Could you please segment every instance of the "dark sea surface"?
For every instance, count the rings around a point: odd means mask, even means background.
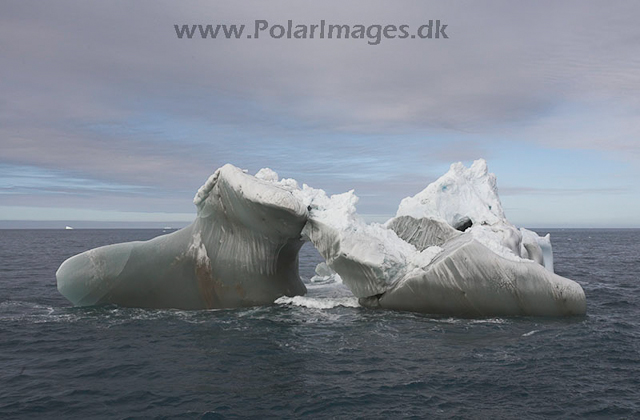
[[[588,316],[568,319],[522,318],[461,319],[359,308],[341,285],[310,284],[308,297],[270,306],[245,309],[200,311],[150,310],[109,307],[73,308],[56,290],[55,272],[64,259],[96,246],[132,240],[146,240],[163,233],[158,230],[0,230],[0,418],[237,418],[241,417],[380,418],[640,418],[640,230],[535,229],[540,234],[551,232],[557,274],[579,281],[587,294]],[[301,250],[301,276],[308,283],[321,257],[310,245]]]

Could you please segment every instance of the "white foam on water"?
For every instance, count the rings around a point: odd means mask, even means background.
[[[355,308],[360,306],[358,303],[358,299],[354,297],[321,298],[317,298],[301,296],[288,297],[284,296],[277,299],[274,303],[281,305],[287,305],[303,307],[315,309],[331,309],[339,306],[351,308]]]
[[[472,324],[504,324],[508,323],[508,321],[504,319],[500,318],[490,318],[486,319],[482,319],[472,320],[469,322]]]

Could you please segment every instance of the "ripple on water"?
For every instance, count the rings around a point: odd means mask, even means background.
[[[5,385],[0,392],[0,417],[116,418],[159,417],[210,418],[264,417],[386,417],[539,418],[555,417],[640,418],[640,312],[639,273],[640,231],[551,231],[558,272],[582,283],[588,298],[588,316],[568,319],[514,318],[467,319],[364,309],[339,283],[309,284],[320,255],[305,245],[301,254],[301,276],[307,280],[309,292],[306,297],[284,298],[267,307],[203,311],[155,310],[116,307],[72,308],[56,291],[53,274],[62,260],[79,251],[104,244],[153,237],[153,231],[74,231],[73,237],[52,232],[16,232],[0,235],[0,261],[7,261],[0,272],[0,381]]]

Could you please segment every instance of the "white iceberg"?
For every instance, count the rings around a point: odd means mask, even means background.
[[[339,275],[332,270],[326,263],[327,262],[322,262],[317,265],[315,269],[315,275],[309,280],[313,284],[330,284],[334,283],[343,284],[342,280]]]
[[[184,229],[143,242],[124,243],[97,248],[72,257],[65,261],[56,273],[58,290],[75,305],[84,306],[108,303],[138,307],[196,309],[238,307],[270,304],[283,295],[290,296],[303,295],[307,291],[298,274],[298,252],[303,243],[300,239],[300,233],[307,220],[307,210],[292,193],[270,183],[246,174],[232,165],[226,165],[216,171],[199,190],[194,199],[198,211],[196,220]]]
[[[464,316],[531,315],[550,316],[579,315],[586,313],[586,298],[579,283],[554,274],[551,248],[549,236],[541,238],[532,231],[516,228],[506,219],[498,196],[495,176],[488,172],[485,160],[476,160],[469,169],[459,163],[453,164],[448,172],[415,196],[406,198],[401,202],[396,216],[383,225],[363,223],[355,212],[356,198],[352,192],[328,198],[317,192],[310,206],[309,220],[303,232],[319,250],[328,264],[359,299],[362,306]]]
[[[362,306],[466,316],[525,315],[578,315],[586,312],[585,294],[578,283],[553,274],[553,261],[549,235],[542,238],[532,231],[516,228],[505,217],[497,192],[495,176],[489,173],[484,160],[478,160],[469,168],[453,163],[449,172],[416,195],[403,200],[395,217],[384,224],[367,224],[356,213],[357,196],[352,191],[332,196],[291,179],[279,179],[275,172],[267,168],[261,170],[253,177],[228,164],[215,172],[198,192],[194,200],[199,212],[196,219],[188,228],[145,242],[127,243],[98,248],[73,257],[63,263],[56,274],[60,292],[76,305],[117,304],[125,306],[187,308],[220,308],[269,304],[282,296],[277,302],[298,303],[307,290],[298,275],[298,252],[304,240],[311,241],[325,259],[314,278],[317,283],[338,283],[347,286]]]
[[[519,228],[522,236],[521,248],[520,252],[522,257],[530,259],[544,265],[549,271],[554,272],[552,247],[549,234],[543,237],[541,237],[534,232],[524,228]]]

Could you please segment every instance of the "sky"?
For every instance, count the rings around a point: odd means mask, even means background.
[[[360,198],[358,213],[378,222],[394,214],[401,199],[419,192],[456,162],[485,158],[496,179],[507,217],[516,225],[532,227],[640,227],[640,34],[638,2],[525,1],[241,1],[56,1],[6,0],[0,3],[0,227],[60,226],[64,223],[99,227],[186,224],[195,218],[194,193],[217,168],[229,162],[254,174],[263,166],[333,194],[353,189]],[[375,46],[367,39],[275,39],[263,31],[258,39],[178,38],[174,25],[244,24],[252,34],[256,20],[266,20],[270,26],[293,24],[406,25],[413,31],[430,20],[446,24],[447,39],[383,39]]]

